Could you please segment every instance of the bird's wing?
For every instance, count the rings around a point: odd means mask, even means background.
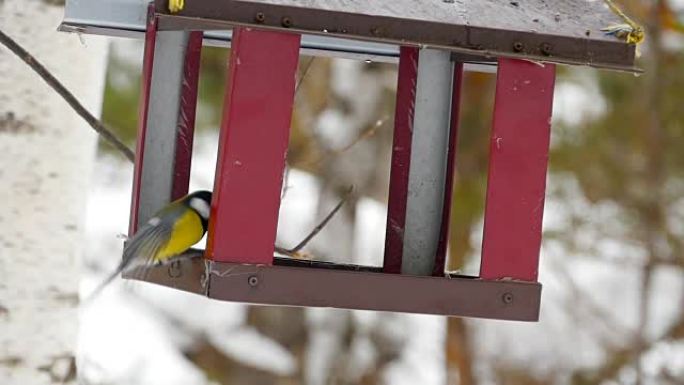
[[[143,274],[153,265],[157,262],[156,257],[159,252],[169,240],[173,229],[169,222],[171,221],[160,221],[156,222],[153,220],[141,228],[127,244],[124,249],[122,263],[126,264],[121,271],[130,271],[136,269]],[[142,275],[134,274],[134,278],[144,278]]]
[[[119,265],[88,297],[87,302],[98,295],[101,290],[120,274],[125,271],[131,271],[137,268],[140,268],[134,276],[134,278],[140,279],[144,278],[144,274],[154,262],[154,257],[159,250],[163,247],[172,231],[172,227],[165,222],[159,221],[151,221],[139,229],[133,237],[129,238],[124,248],[123,257]]]

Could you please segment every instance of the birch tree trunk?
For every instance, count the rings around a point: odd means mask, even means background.
[[[0,384],[44,384],[75,381],[75,367],[73,355],[76,342],[79,270],[79,261],[84,239],[84,212],[96,146],[96,134],[32,70],[4,47],[0,46]],[[99,115],[102,101],[106,60],[106,39],[99,37],[81,41],[78,36],[60,33],[56,29],[63,15],[63,6],[52,5],[57,1],[39,0],[0,0],[0,29],[15,39],[38,59],[80,99],[91,112]]]

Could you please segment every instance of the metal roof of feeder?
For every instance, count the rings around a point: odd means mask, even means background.
[[[603,31],[606,27],[623,24],[624,20],[613,12],[605,1],[597,0],[476,0],[434,0],[418,2],[411,0],[186,0],[181,11],[171,14],[168,0],[155,0],[156,11],[160,18],[159,30],[215,30],[205,35],[208,40],[231,40],[226,31],[237,25],[297,31],[305,34],[301,48],[322,52],[326,51],[349,56],[366,55],[373,59],[398,56],[398,45],[413,45],[446,49],[462,54],[465,61],[488,62],[500,56],[631,71],[635,71],[635,45]],[[92,0],[86,3],[68,1],[62,30],[125,35],[144,30],[143,10],[146,2],[142,0],[117,1],[115,7],[106,5],[107,0]]]
[[[625,22],[602,1],[572,0],[536,0],[512,1],[490,0],[467,1],[459,0],[435,0],[419,3],[413,0],[255,0],[247,1],[225,0],[187,0],[179,13],[171,14],[168,10],[166,0],[155,0],[157,12],[166,14],[160,21],[160,29],[223,29],[236,25],[250,25],[280,29],[289,29],[311,34],[328,35],[379,42],[448,49],[456,52],[492,58],[502,56],[598,67],[633,70],[636,46],[601,31],[608,26]]]

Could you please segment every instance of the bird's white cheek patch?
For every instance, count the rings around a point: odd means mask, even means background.
[[[156,217],[152,217],[148,222],[148,224],[153,225],[151,226],[156,226],[161,222],[160,218]]]
[[[190,200],[190,206],[198,212],[202,218],[207,219],[209,218],[210,210],[210,208],[207,202],[201,199],[197,198],[194,198]]]

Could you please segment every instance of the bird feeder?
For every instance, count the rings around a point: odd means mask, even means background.
[[[167,202],[187,194],[202,43],[229,42],[231,47],[207,246],[201,259],[155,269],[145,280],[222,300],[274,305],[326,307],[421,313],[514,320],[537,321],[542,285],[537,283],[556,63],[634,71],[635,46],[601,31],[603,27],[624,22],[600,1],[566,0],[493,1],[414,0],[373,0],[357,2],[278,0],[188,0],[170,11],[169,0],[158,0],[148,6],[140,1],[127,11],[109,9],[98,0],[85,3],[69,0],[62,30],[123,35],[144,31],[145,44],[139,122],[130,225],[131,233]],[[305,53],[398,62],[398,81],[384,261],[382,267],[347,265],[273,257],[299,55]],[[486,66],[497,72],[480,270],[478,278],[445,274],[445,259],[460,102],[463,71]]]

